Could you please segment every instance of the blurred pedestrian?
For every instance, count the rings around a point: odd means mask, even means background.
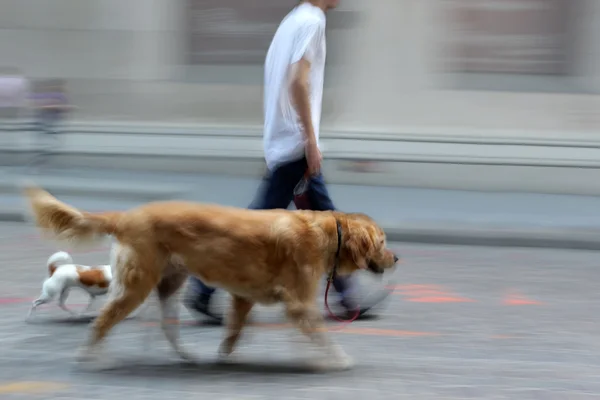
[[[27,97],[29,87],[29,83],[26,77],[22,75],[17,68],[7,67],[0,67],[0,132],[4,133],[17,131],[18,119],[23,116],[26,109]]]
[[[65,83],[63,79],[53,79],[42,82],[32,96],[37,136],[36,134],[37,153],[32,162],[31,166],[37,167],[44,161],[48,159],[50,155],[60,147],[60,139],[59,134],[61,133],[62,125],[69,110],[73,108],[69,103],[66,92]]]
[[[306,185],[303,195],[304,202],[297,207],[323,211],[335,209],[320,171],[322,158],[319,146],[319,129],[320,125],[326,50],[325,38],[326,12],[336,7],[340,0],[303,0],[283,19],[274,36],[266,57],[264,76],[264,116],[265,122],[263,143],[268,172],[264,178],[257,197],[250,207],[254,209],[286,209],[294,199],[294,191],[306,176]],[[211,308],[210,301],[215,289],[208,286],[192,276],[184,304],[190,309],[221,321],[223,317]],[[341,298],[340,303],[346,313],[353,314],[358,310],[361,316],[386,297],[388,293],[383,291],[367,304],[361,304],[359,310],[355,297],[354,284],[350,277],[336,277],[333,283]]]

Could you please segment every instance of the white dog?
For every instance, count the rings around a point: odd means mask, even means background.
[[[77,287],[83,289],[90,295],[90,301],[84,313],[90,309],[96,297],[100,295],[105,295],[109,290],[112,279],[111,265],[103,265],[95,267],[78,265],[74,264],[72,258],[67,252],[59,251],[50,256],[47,262],[49,277],[44,281],[40,297],[34,301],[30,310],[27,319],[31,316],[34,310],[40,305],[51,302],[59,293],[59,307],[65,311],[73,315],[77,315],[76,313],[68,309],[65,304],[70,288]]]

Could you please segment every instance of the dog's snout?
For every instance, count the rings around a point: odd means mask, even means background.
[[[399,261],[399,257],[394,254],[394,263],[397,263]]]

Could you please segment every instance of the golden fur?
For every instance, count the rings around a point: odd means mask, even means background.
[[[113,248],[112,266],[116,286],[111,298],[94,324],[87,353],[101,342],[110,329],[140,305],[154,289],[158,293],[163,313],[163,329],[172,346],[183,357],[188,357],[178,344],[178,329],[166,320],[178,320],[177,304],[173,304],[174,295],[184,282],[188,274],[193,274],[208,284],[228,290],[233,299],[226,335],[220,349],[222,355],[228,355],[233,351],[249,313],[255,303],[268,304],[283,303],[288,317],[306,335],[328,352],[330,361],[341,367],[350,365],[341,349],[332,345],[322,327],[324,322],[316,302],[320,279],[333,268],[338,241],[336,221],[342,226],[342,237],[338,274],[349,274],[359,269],[368,269],[378,273],[395,265],[397,258],[386,248],[385,233],[366,215],[335,212],[268,210],[261,211],[177,201],[149,203],[125,212],[87,213],[64,204],[42,189],[29,186],[25,191],[37,226],[57,239],[69,241],[73,245],[91,243],[110,235],[118,242]]]

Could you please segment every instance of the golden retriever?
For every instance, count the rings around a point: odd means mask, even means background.
[[[178,303],[175,294],[190,273],[208,284],[225,289],[233,296],[225,337],[219,348],[221,356],[231,355],[253,305],[283,303],[288,317],[300,331],[322,350],[327,368],[342,369],[351,367],[351,361],[341,348],[330,339],[324,328],[324,321],[316,301],[320,280],[326,273],[350,274],[361,268],[380,274],[396,265],[398,259],[386,246],[386,237],[382,229],[366,215],[326,211],[251,210],[178,201],[149,203],[125,212],[87,213],[63,203],[42,189],[30,185],[24,190],[37,226],[55,239],[78,245],[92,244],[110,235],[117,241],[112,247],[111,262],[114,277],[109,300],[94,323],[89,341],[83,349],[81,359],[89,360],[109,331],[142,303],[154,289],[160,301],[162,316],[162,328],[173,349],[183,358],[191,359],[179,344]]]

